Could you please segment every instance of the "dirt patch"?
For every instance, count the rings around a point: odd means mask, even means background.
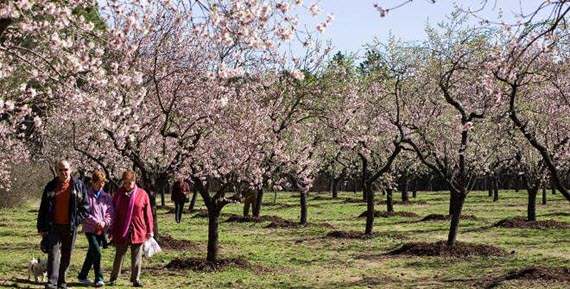
[[[184,214],[190,214],[194,212],[196,212],[188,209],[189,208],[184,208],[182,212]],[[173,214],[175,213],[175,209],[173,208],[171,208],[167,210],[164,214]]]
[[[451,220],[451,215],[435,214],[432,214],[428,215],[419,221],[425,222],[423,221],[444,221]],[[479,219],[475,216],[473,215],[462,215],[461,214],[460,219],[465,220],[475,220]]]
[[[371,235],[366,234],[361,232],[351,231],[332,231],[328,233],[327,232],[326,238],[350,239],[369,239],[377,237],[384,237],[396,239],[405,239],[406,237],[400,234],[388,233],[374,233]]]
[[[208,211],[207,209],[203,209],[199,211],[198,212],[198,213],[191,217],[194,218],[207,218],[208,216]],[[221,213],[220,216],[227,217],[233,215],[231,214],[225,213]]]
[[[502,282],[512,280],[526,280],[536,282],[544,281],[557,283],[556,285],[562,286],[563,285],[570,285],[570,267],[565,267],[551,268],[539,266],[534,266],[524,269],[511,271],[504,276],[497,279],[487,286],[485,288],[494,288],[501,284]]]
[[[191,241],[185,240],[178,240],[173,238],[172,236],[164,234],[160,234],[158,241],[162,249],[175,250],[179,251],[188,250],[195,250],[199,248],[198,244]]]
[[[290,221],[276,216],[274,216],[274,218],[269,225],[268,225],[264,228],[295,228],[303,226],[304,225],[301,225],[297,222]]]
[[[488,245],[470,244],[461,242],[457,242],[451,247],[447,245],[445,241],[440,241],[435,243],[427,243],[421,242],[405,244],[401,247],[386,254],[391,255],[401,255],[424,256],[460,257],[474,256],[497,257],[507,256],[509,254],[502,249]]]
[[[515,217],[517,218],[504,219],[494,224],[493,227],[512,228],[522,228],[545,229],[555,229],[570,228],[570,224],[568,223],[551,220],[535,221],[528,221],[524,218],[520,217]]]
[[[346,199],[342,202],[345,203],[365,203],[365,201],[361,199],[349,198]]]
[[[317,201],[330,200],[334,200],[336,199],[329,196],[317,196],[312,199],[312,200]]]
[[[555,212],[557,213],[553,213],[542,215],[545,216],[570,216],[570,213],[564,212]]]
[[[244,216],[233,214],[231,214],[227,220],[224,222],[247,223],[259,223],[268,221],[271,222],[280,222],[287,221],[277,216],[261,216],[257,217],[253,216]]]
[[[253,270],[253,271],[260,272],[269,271],[260,266],[252,265],[249,261],[242,259],[233,258],[229,259],[221,259],[215,262],[210,262],[204,259],[194,258],[184,259],[175,258],[169,263],[165,267],[166,269],[173,270],[191,270],[197,272],[207,272],[220,271],[228,267]]]
[[[390,217],[418,217],[420,216],[416,214],[411,212],[399,212],[401,211],[396,212],[378,211],[374,211],[374,216],[377,217],[389,218]],[[369,212],[365,211],[357,217],[360,217],[358,218],[367,217]]]
[[[425,201],[417,200],[419,201],[405,201],[407,202],[399,201],[393,201],[393,204],[396,205],[422,205],[429,204]],[[385,200],[381,200],[377,202],[376,203],[376,204],[383,205],[387,204],[387,201]]]

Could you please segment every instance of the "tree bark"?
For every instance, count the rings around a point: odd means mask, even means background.
[[[458,228],[460,220],[460,217],[464,203],[466,194],[458,191],[452,191],[451,194],[456,196],[451,198],[455,201],[455,205],[449,206],[454,210],[450,212],[451,216],[451,220],[447,243],[448,246],[454,246],[458,232]]]
[[[547,192],[546,183],[543,183],[542,190],[542,204],[545,205],[547,204]]]
[[[308,209],[307,200],[307,192],[304,190],[303,189],[300,193],[300,197],[301,213],[299,225],[306,225],[307,223],[307,207]]]
[[[213,203],[208,206],[208,234],[207,257],[207,262],[216,262],[218,258],[219,232],[219,216],[220,212]]]
[[[252,214],[253,216],[258,217],[260,216],[260,211],[262,206],[263,196],[263,189],[264,188],[260,187],[257,192],[257,194],[255,204],[253,207]]]
[[[488,196],[491,197],[493,196],[494,189],[493,184],[493,179],[491,178],[487,178],[486,180],[486,184],[488,191]]]
[[[368,183],[367,182],[363,188],[363,190],[368,197],[366,201],[367,201],[367,214],[365,232],[366,235],[372,235],[373,229],[374,217],[374,205],[375,207],[374,201],[375,197],[374,194],[374,190],[372,190],[372,185]]]
[[[493,202],[497,202],[499,199],[499,183],[497,179],[496,178],[493,182]]]
[[[402,202],[405,203],[409,202],[408,185],[408,179],[405,173],[402,178],[402,185],[401,183],[402,189],[401,194]]]
[[[342,179],[340,178],[333,178],[331,186],[331,191],[333,200],[338,198],[338,186]]]
[[[416,198],[417,196],[417,178],[415,178],[414,181],[412,195],[413,198]]]
[[[394,212],[393,201],[393,192],[392,188],[388,187],[386,189],[386,196],[387,212]]]
[[[198,193],[198,190],[195,188],[193,188],[193,191],[192,198],[189,205],[189,211],[194,211],[196,201]]]
[[[527,221],[536,221],[536,202],[538,189],[535,187],[529,186],[528,190],[527,188],[528,196],[527,217]]]

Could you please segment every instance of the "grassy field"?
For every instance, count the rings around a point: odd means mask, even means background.
[[[374,232],[379,233],[396,233],[404,237],[400,238],[379,235],[370,239],[352,239],[332,238],[325,236],[332,231],[364,231],[365,218],[357,218],[365,209],[365,203],[345,203],[344,199],[361,197],[352,193],[341,193],[338,199],[312,200],[317,196],[325,197],[329,194],[311,193],[309,199],[309,226],[296,228],[264,228],[270,223],[231,223],[223,222],[227,217],[221,216],[220,235],[220,258],[242,258],[252,264],[251,268],[228,267],[214,272],[197,272],[189,270],[170,270],[165,267],[174,258],[206,258],[207,218],[192,218],[193,214],[184,214],[182,223],[176,225],[173,214],[168,214],[170,203],[158,211],[161,233],[170,235],[173,239],[190,241],[197,246],[187,250],[166,249],[154,258],[144,260],[142,282],[149,288],[483,288],[490,282],[512,271],[532,266],[557,267],[570,267],[570,229],[518,229],[498,228],[491,225],[503,219],[526,215],[526,192],[501,191],[501,199],[495,203],[483,192],[472,192],[467,199],[463,214],[478,216],[476,220],[461,220],[458,241],[496,246],[510,253],[505,257],[434,257],[394,256],[385,254],[410,242],[434,242],[447,239],[448,221],[419,222],[422,217],[431,214],[446,214],[448,205],[448,192],[420,192],[412,205],[396,205],[394,210],[417,213],[419,217],[376,218]],[[35,231],[36,212],[39,202],[31,202],[17,209],[0,210],[0,288],[44,288],[27,279],[26,263],[34,256],[44,258],[38,246],[40,239]],[[291,221],[299,221],[298,196],[292,193],[278,193],[275,205],[262,207],[262,215],[278,216]],[[549,195],[548,205],[537,205],[538,220],[551,220],[570,223],[570,203],[559,194]],[[570,288],[570,282],[537,280],[508,280],[497,284],[496,288]],[[76,277],[87,251],[87,243],[84,235],[79,235],[68,276],[69,286],[79,287]],[[103,250],[103,265],[106,281],[111,270],[114,247]],[[240,214],[242,208],[240,204],[231,204],[222,213]],[[115,289],[130,286],[127,272],[120,277]],[[273,194],[266,194],[266,202],[273,202]],[[385,210],[385,205],[377,205],[377,210]]]

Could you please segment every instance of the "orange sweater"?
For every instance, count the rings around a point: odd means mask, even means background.
[[[69,205],[71,194],[71,189],[70,182],[61,183],[59,180],[57,183],[55,199],[54,224],[65,225],[70,224],[69,211]]]

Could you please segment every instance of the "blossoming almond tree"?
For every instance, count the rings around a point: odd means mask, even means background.
[[[428,30],[430,38],[425,52],[429,57],[415,72],[417,78],[429,80],[431,84],[419,97],[407,100],[410,118],[407,125],[414,133],[406,142],[416,153],[419,159],[427,166],[442,177],[450,188],[450,215],[452,216],[447,244],[451,245],[455,244],[461,212],[465,199],[475,178],[484,170],[485,164],[491,153],[489,149],[484,149],[490,124],[483,119],[493,111],[493,89],[485,83],[494,82],[491,73],[485,73],[484,66],[488,57],[487,53],[493,49],[484,30],[464,28],[455,31],[458,23],[453,21],[440,36],[433,30]]]

